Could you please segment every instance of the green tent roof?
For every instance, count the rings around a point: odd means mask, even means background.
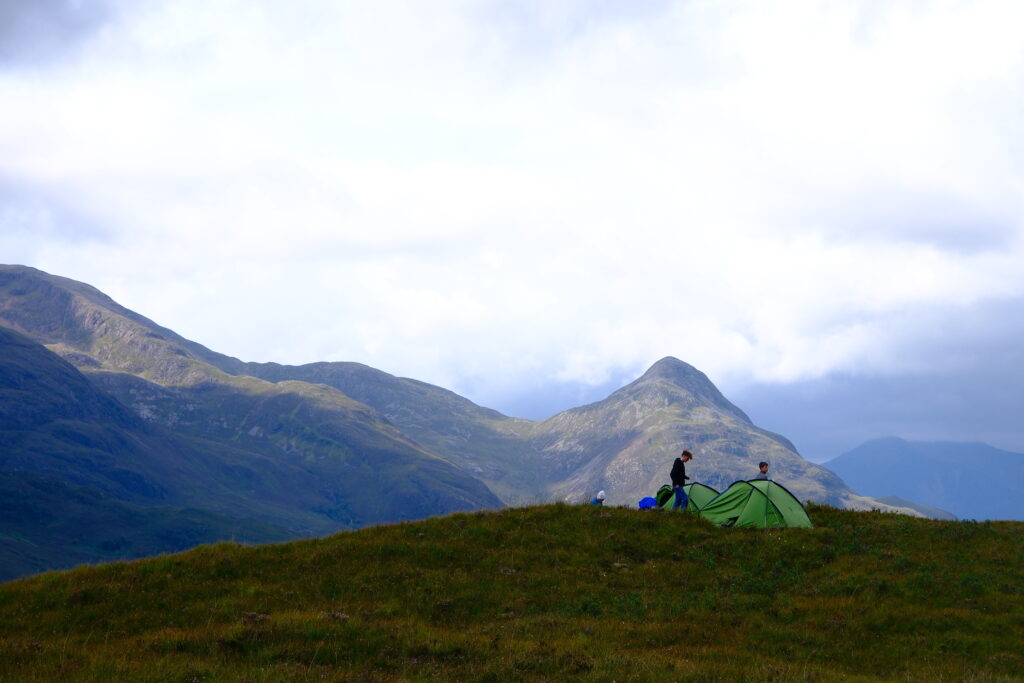
[[[770,480],[736,481],[713,500],[702,506],[699,513],[701,517],[719,525],[730,526],[769,528],[786,527],[810,528],[813,526],[805,510],[796,497],[783,486]]]
[[[684,490],[689,498],[689,502],[684,510],[697,513],[708,503],[720,494],[717,490],[704,484],[695,482],[684,486]],[[661,487],[656,497],[660,508],[671,511],[674,503],[674,491],[671,486],[666,485]]]

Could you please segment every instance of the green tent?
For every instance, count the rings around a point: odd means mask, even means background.
[[[700,509],[699,515],[716,524],[728,526],[768,528],[789,527],[809,528],[813,526],[804,508],[795,496],[780,484],[769,480],[735,481],[730,487]]]
[[[688,497],[689,501],[685,510],[697,513],[709,502],[719,495],[717,490],[709,486],[699,483],[692,483],[684,485],[684,490]],[[674,491],[672,486],[664,485],[659,490],[656,496],[657,506],[666,510],[672,510],[674,502]]]

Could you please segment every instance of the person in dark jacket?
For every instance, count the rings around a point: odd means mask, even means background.
[[[683,450],[679,457],[674,461],[670,474],[675,496],[675,500],[672,509],[685,508],[688,503],[688,497],[684,488],[686,482],[689,478],[685,472],[685,463],[692,459],[692,453],[688,450]]]

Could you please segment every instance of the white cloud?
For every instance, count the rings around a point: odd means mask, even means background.
[[[3,260],[23,262],[98,285],[124,304],[210,347],[253,361],[359,360],[386,370],[492,396],[545,379],[601,384],[671,353],[729,381],[810,379],[837,370],[894,372],[905,365],[892,321],[913,310],[955,310],[994,298],[1024,298],[1024,176],[1019,122],[1024,111],[1024,10],[1017,3],[719,2],[646,3],[632,10],[595,11],[590,3],[510,3],[466,0],[446,3],[148,3],[125,10],[68,61],[0,73],[0,176],[32,191],[73,226],[29,238],[33,202],[4,195],[0,241]]]

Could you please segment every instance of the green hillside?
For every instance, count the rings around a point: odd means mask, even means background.
[[[555,505],[460,514],[263,547],[205,546],[177,555],[47,574],[0,586],[0,680],[251,681],[362,680],[831,680],[1020,681],[1024,670],[1024,523],[951,522],[811,506],[814,530],[719,529],[690,516],[619,508]]]
[[[228,539],[249,543],[279,541],[294,538],[295,534],[281,527],[251,519],[237,519],[203,510],[162,505],[144,506],[116,499],[95,487],[77,486],[61,478],[24,471],[13,471],[0,468],[0,561],[0,581],[36,573],[46,568],[59,568],[181,551],[202,544]]]
[[[502,503],[481,481],[406,437],[375,410],[330,387],[298,381],[269,382],[254,377],[229,375],[206,361],[223,358],[122,307],[92,287],[20,266],[0,267],[0,494],[19,492],[0,520],[0,581],[28,572],[183,548],[183,538],[195,543],[226,539],[266,541],[325,534],[366,525],[498,506]],[[41,485],[35,474],[62,480],[68,487]],[[159,507],[160,511],[130,516],[131,505]],[[45,510],[55,523],[44,522],[35,510]],[[181,525],[174,527],[174,508],[181,513]]]

